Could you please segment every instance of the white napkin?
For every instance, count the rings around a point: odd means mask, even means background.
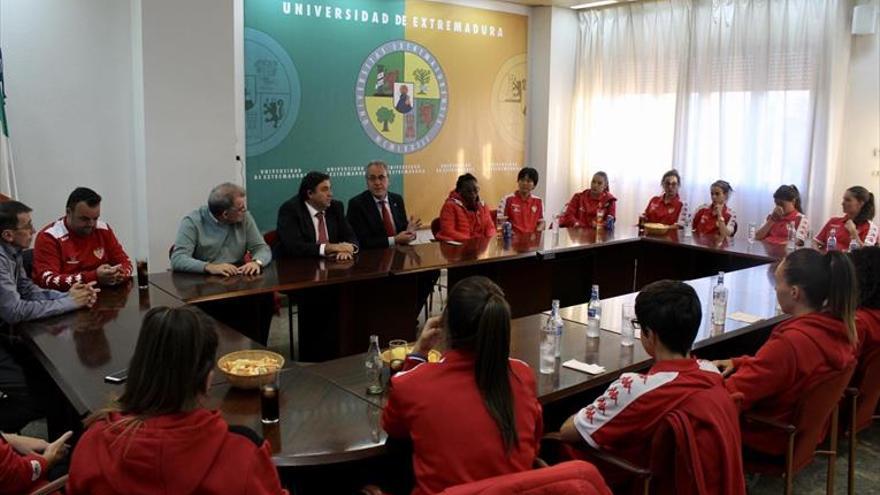
[[[595,375],[603,373],[606,371],[604,367],[594,364],[590,364],[579,361],[575,359],[571,359],[564,362],[562,366],[590,374]]]
[[[726,316],[730,319],[747,323],[751,324],[760,321],[764,319],[762,317],[738,311]]]

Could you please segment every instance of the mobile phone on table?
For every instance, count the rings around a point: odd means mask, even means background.
[[[463,244],[462,242],[451,240],[446,240],[448,241],[443,241],[450,245],[457,246],[462,246]]]
[[[104,382],[112,384],[121,384],[125,382],[127,378],[128,372],[127,368],[119,371],[115,372],[104,377]]]

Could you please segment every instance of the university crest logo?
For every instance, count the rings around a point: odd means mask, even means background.
[[[383,44],[370,53],[361,66],[356,83],[355,93],[358,118],[365,132],[373,143],[389,152],[403,154],[415,152],[427,146],[439,133],[446,118],[448,109],[448,89],[446,77],[437,59],[422,45],[410,41],[394,40]]]

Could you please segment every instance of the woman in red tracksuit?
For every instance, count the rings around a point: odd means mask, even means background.
[[[687,227],[688,207],[687,203],[680,198],[679,194],[679,190],[681,183],[681,179],[679,174],[674,168],[664,173],[661,179],[661,185],[663,189],[663,194],[652,197],[643,213],[640,217],[640,221],[644,223],[659,223],[667,225],[676,225],[679,227]]]
[[[68,431],[50,444],[44,440],[12,434],[0,433],[0,495],[28,493],[46,484],[48,480],[58,476],[50,476],[49,472],[52,467],[67,454],[68,449],[67,440],[72,436],[72,432]],[[62,475],[63,471],[57,474]]]
[[[531,469],[537,454],[542,430],[542,409],[537,399],[534,372],[523,362],[509,358],[510,330],[510,309],[500,288],[485,277],[469,277],[456,284],[449,293],[448,304],[441,318],[429,319],[404,367],[404,371],[393,377],[382,419],[383,427],[390,437],[411,439],[413,446],[413,467],[416,479],[415,495],[440,493],[448,487],[500,475]],[[448,349],[439,363],[427,363],[424,355],[442,339],[447,343]]]
[[[458,177],[455,190],[450,193],[440,212],[440,230],[434,235],[438,240],[453,241],[466,241],[473,238],[492,237],[496,231],[495,225],[489,210],[481,200],[479,194],[480,189],[476,178],[470,172]]]
[[[865,360],[880,351],[880,246],[871,246],[852,251],[849,256],[855,266],[860,291],[859,308],[856,313],[858,336],[858,349],[857,353],[859,360],[853,379],[853,384],[859,384],[864,376],[867,364]],[[876,411],[877,402],[872,405],[862,406],[864,410]],[[862,417],[859,421],[858,429],[866,425],[864,419],[871,419]],[[859,401],[866,400],[861,395]]]
[[[767,217],[765,223],[756,231],[755,239],[777,244],[787,244],[789,225],[793,227],[797,246],[804,246],[807,240],[809,229],[809,222],[802,209],[799,191],[795,185],[781,185],[773,195],[775,207]]]
[[[159,307],[151,309],[145,316],[129,368],[129,376],[117,406],[96,413],[87,420],[88,427],[73,452],[67,494],[105,495],[187,493],[238,494],[285,494],[271,459],[269,445],[248,428],[228,426],[218,412],[200,407],[212,380],[218,338],[213,328],[195,309],[186,306],[178,308]]]
[[[820,231],[814,238],[816,245],[824,249],[828,247],[828,239],[831,235],[833,229],[837,250],[848,250],[852,241],[855,241],[858,246],[872,246],[877,244],[880,237],[880,227],[872,221],[875,215],[875,202],[874,195],[863,186],[852,186],[845,191],[841,205],[844,214],[840,217],[833,217],[829,219]]]
[[[577,228],[582,227],[597,228],[597,219],[600,211],[603,217],[602,227],[612,228],[616,217],[616,199],[610,192],[609,180],[605,172],[599,171],[593,175],[590,189],[575,194],[568,203],[559,222],[559,227],[572,227]]]
[[[702,205],[697,210],[694,216],[692,226],[694,232],[702,235],[720,234],[727,237],[733,236],[736,231],[736,212],[726,204],[733,189],[727,181],[717,180],[710,185],[711,203]]]
[[[791,423],[795,406],[803,393],[830,373],[838,372],[854,363],[857,339],[855,313],[858,296],[855,271],[851,262],[844,254],[837,252],[824,254],[812,249],[803,249],[792,252],[784,258],[775,271],[775,280],[777,299],[783,311],[793,317],[774,328],[768,340],[754,356],[747,356],[715,362],[727,377],[725,384],[734,399],[740,399],[740,408],[785,423]],[[771,455],[783,455],[787,444],[787,433],[743,423],[743,444],[751,449]]]

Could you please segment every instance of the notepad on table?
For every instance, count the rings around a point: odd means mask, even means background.
[[[751,324],[765,319],[759,316],[738,311],[728,315],[728,318],[734,320],[743,322]]]
[[[562,366],[579,371],[594,375],[600,374],[606,371],[604,367],[594,364],[590,364],[579,361],[575,359],[571,359],[564,362]]]

